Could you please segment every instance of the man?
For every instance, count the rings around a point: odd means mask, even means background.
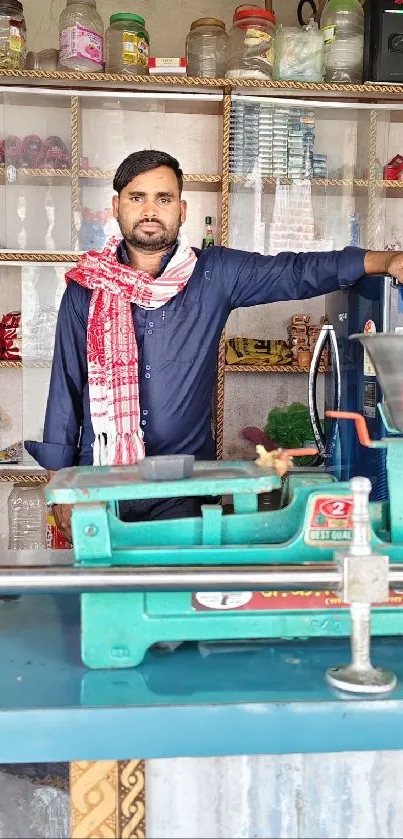
[[[403,282],[403,255],[389,252],[368,252],[351,247],[339,252],[298,254],[284,253],[274,257],[217,247],[199,251],[190,247],[180,230],[186,218],[186,203],[182,198],[183,176],[177,160],[162,152],[147,150],[130,154],[118,168],[114,181],[113,210],[124,240],[112,240],[101,254],[89,253],[67,275],[68,282],[59,313],[43,443],[26,441],[26,449],[51,473],[65,466],[106,463],[135,463],[144,454],[153,455],[188,453],[199,459],[213,459],[215,455],[211,423],[212,399],[220,334],[230,313],[235,308],[280,301],[305,299],[351,286],[365,274],[391,274]],[[201,499],[185,498],[121,503],[120,516],[125,521],[180,517],[200,514]],[[61,505],[54,507],[55,520],[62,533],[71,540],[70,507]]]

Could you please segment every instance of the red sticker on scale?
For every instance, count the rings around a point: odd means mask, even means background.
[[[265,591],[263,592],[248,592],[194,593],[191,597],[192,609],[197,612],[220,612],[224,613],[243,612],[259,612],[266,611],[275,612],[312,610],[315,614],[316,610],[337,609],[349,609],[348,605],[344,604],[336,594],[330,591],[295,591],[291,592]],[[403,607],[403,595],[399,592],[391,592],[388,602],[384,604],[377,604],[373,605],[374,610],[387,607]]]
[[[320,610],[333,609],[349,609],[332,591],[294,591],[290,592],[272,591],[258,591],[256,592],[196,592],[191,595],[191,604],[194,611],[201,612],[214,612],[273,611],[277,612],[286,611]],[[351,496],[336,495],[337,493],[324,495],[318,494],[310,496],[305,525],[305,543],[316,548],[339,548],[349,543],[352,538],[352,520],[353,504]],[[389,607],[403,606],[403,596],[401,592],[391,592],[387,603],[374,605],[374,609]]]
[[[315,495],[310,497],[305,530],[305,543],[317,547],[337,547],[352,540],[352,519],[353,505],[351,496],[330,495],[326,496],[320,495]]]

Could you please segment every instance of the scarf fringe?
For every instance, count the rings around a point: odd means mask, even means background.
[[[125,466],[131,466],[137,464],[145,455],[144,444],[141,435],[134,432],[131,434],[125,433],[114,436],[101,432],[96,435],[93,446],[93,466],[109,466],[118,464]]]

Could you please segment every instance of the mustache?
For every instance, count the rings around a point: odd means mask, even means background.
[[[137,229],[137,228],[142,226],[142,225],[150,223],[157,224],[164,230],[166,230],[165,226],[159,219],[155,218],[150,218],[146,219],[143,219],[138,222],[135,224],[133,229]]]

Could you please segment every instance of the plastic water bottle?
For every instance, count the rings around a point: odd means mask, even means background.
[[[24,484],[15,484],[8,501],[9,533],[9,550],[35,550],[41,548],[46,548],[46,523],[47,507],[45,501],[43,487]]]
[[[324,35],[325,45],[325,82],[361,83],[363,75],[364,29],[364,13],[363,8],[359,0],[328,0],[321,17],[320,28]]]

